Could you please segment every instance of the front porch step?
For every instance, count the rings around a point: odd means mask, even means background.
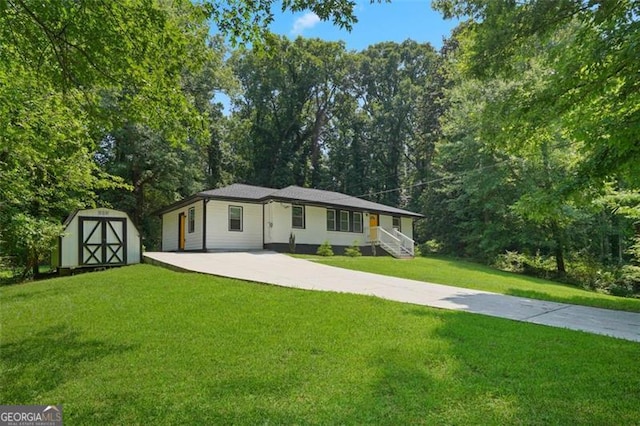
[[[398,259],[412,259],[415,257],[405,253],[399,253],[393,250],[389,249],[378,243],[375,243],[376,249],[377,250],[381,250],[388,255]]]

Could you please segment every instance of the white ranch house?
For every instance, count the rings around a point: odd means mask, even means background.
[[[416,213],[334,192],[290,186],[280,190],[241,184],[234,184],[226,187],[201,192],[169,206],[159,212],[162,222],[162,251],[264,250],[289,251],[290,235],[295,235],[296,253],[314,253],[323,241],[329,241],[335,253],[341,253],[357,240],[363,254],[371,254],[377,247],[396,257],[414,256],[413,221],[424,216]]]

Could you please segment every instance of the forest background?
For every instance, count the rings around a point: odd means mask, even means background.
[[[473,259],[507,269],[558,279],[623,296],[640,293],[640,3],[629,0],[433,1],[434,8],[461,21],[439,50],[415,41],[378,43],[360,51],[347,50],[344,43],[299,37],[294,40],[269,33],[273,1],[191,1],[0,0],[0,259],[19,279],[27,278],[47,254],[62,229],[61,222],[74,209],[99,205],[127,211],[141,231],[147,251],[159,248],[160,228],[157,209],[196,192],[237,182],[279,188],[291,184],[341,192],[425,214],[426,218],[417,223],[416,238],[424,254],[435,253]],[[284,10],[312,10],[319,18],[348,29],[356,20],[353,3],[343,0],[289,0],[281,3]],[[229,112],[215,98],[221,92],[232,100]]]

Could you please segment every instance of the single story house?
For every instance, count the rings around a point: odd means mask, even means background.
[[[413,231],[413,221],[424,216],[416,213],[335,192],[292,186],[281,189],[276,189],[240,184],[233,184],[222,188],[200,192],[158,211],[162,221],[162,251],[258,250],[265,249],[280,251],[289,251],[291,238],[295,237],[296,253],[314,253],[324,241],[329,241],[335,253],[341,253],[355,242],[360,246],[363,254],[374,254],[379,247],[389,254],[399,257],[413,256],[414,250]]]

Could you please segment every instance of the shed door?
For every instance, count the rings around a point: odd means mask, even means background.
[[[126,264],[126,218],[79,217],[79,264],[92,266],[97,265],[122,265]]]

